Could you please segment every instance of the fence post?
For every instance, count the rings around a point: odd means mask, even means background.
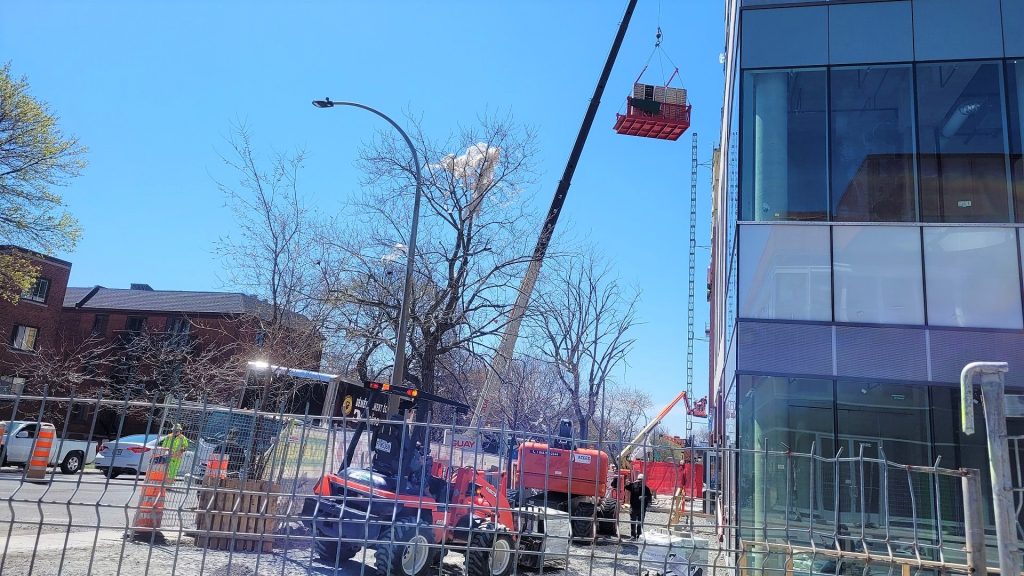
[[[987,564],[985,554],[985,539],[983,510],[984,504],[982,498],[980,475],[978,469],[966,469],[966,475],[961,479],[964,510],[966,563],[969,568],[970,574],[985,574],[987,570]]]
[[[1006,362],[974,362],[966,365],[961,374],[962,417],[964,432],[970,434],[974,432],[973,419],[973,376],[979,372],[990,462],[994,515],[996,527],[1000,572],[1005,575],[1019,573],[1016,516],[1011,485],[1011,470],[1008,452],[1004,392],[1004,374],[1008,369]]]

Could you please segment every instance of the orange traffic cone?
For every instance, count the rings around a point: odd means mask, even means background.
[[[25,473],[25,477],[27,481],[35,483],[46,483],[46,474],[49,463],[50,454],[54,445],[56,435],[54,425],[47,423],[42,423],[39,428],[39,432],[34,440],[29,460],[26,467]]]
[[[131,536],[135,538],[141,534],[148,536],[158,532],[161,526],[166,490],[166,477],[170,456],[170,449],[157,447],[153,450],[141,497],[131,529]]]

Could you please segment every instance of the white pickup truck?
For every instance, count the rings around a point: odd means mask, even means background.
[[[0,436],[0,466],[16,465],[23,466],[28,462],[39,424],[29,421],[15,421],[11,422],[0,422],[3,432]],[[50,467],[59,467],[63,474],[75,474],[81,471],[86,465],[94,462],[98,443],[81,440],[72,440],[56,438],[50,454]]]

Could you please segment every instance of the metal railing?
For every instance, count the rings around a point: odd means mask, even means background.
[[[614,442],[587,441],[495,428],[466,429],[455,422],[423,424],[397,419],[334,418],[192,403],[0,395],[0,420],[57,424],[56,452],[103,442],[99,458],[74,475],[49,466],[40,484],[16,460],[0,470],[0,570],[1,574],[182,574],[466,574],[474,576],[557,570],[583,575],[666,573],[690,576],[761,573],[809,574],[942,572],[966,574],[985,570],[985,534],[977,507],[982,500],[977,471],[903,465],[858,454],[831,455],[701,446],[645,445],[640,452],[648,458],[603,469],[601,452],[614,453]],[[641,474],[657,492],[639,517],[625,488]],[[474,436],[496,439],[468,452],[434,439]],[[18,442],[15,424],[5,426],[4,450]],[[129,436],[148,431],[155,434],[143,451]],[[189,447],[164,439],[179,424]],[[734,470],[754,472],[755,485],[744,485]],[[856,490],[838,490],[844,478],[855,479]],[[95,437],[100,428],[114,431],[109,437]],[[481,446],[512,447],[484,453]],[[77,428],[88,431],[71,441]]]

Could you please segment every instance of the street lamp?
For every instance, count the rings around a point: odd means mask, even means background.
[[[322,100],[315,100],[311,103],[318,108],[331,108],[337,106],[346,106],[358,108],[368,111],[384,119],[401,134],[411,152],[415,169],[416,186],[411,228],[406,259],[406,271],[403,296],[401,307],[397,337],[395,364],[391,381],[391,386],[402,386],[404,382],[404,371],[407,337],[413,291],[413,278],[416,244],[420,205],[422,180],[420,163],[417,152],[411,140],[404,130],[393,120],[383,113],[369,106],[354,102],[340,101],[335,102],[328,98]]]

